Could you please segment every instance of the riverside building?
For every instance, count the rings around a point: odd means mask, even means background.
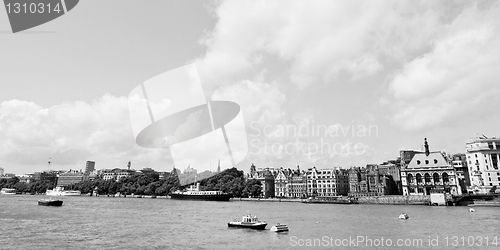
[[[484,136],[469,139],[466,143],[466,159],[469,169],[469,175],[471,183],[471,191],[478,193],[487,193],[495,186],[500,186],[500,180],[499,159],[500,151],[500,138],[489,138],[483,135]]]
[[[349,174],[347,170],[339,168],[331,169],[316,169],[316,167],[308,169],[306,176],[306,181],[307,195],[311,197],[326,198],[344,195],[344,196],[348,194],[349,190]]]
[[[414,155],[408,165],[401,168],[401,175],[403,191],[403,195],[429,195],[432,193],[442,193],[456,195],[462,194],[455,168],[450,164],[443,152],[436,151],[431,153],[426,139],[425,138],[424,143],[425,152],[414,151]]]

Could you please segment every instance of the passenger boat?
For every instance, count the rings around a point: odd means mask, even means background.
[[[171,199],[190,200],[195,200],[218,201],[229,201],[232,196],[231,194],[225,193],[221,191],[200,191],[199,188],[200,184],[198,182],[196,186],[192,185],[187,189],[188,190],[182,191],[178,190],[170,194]]]
[[[16,189],[7,188],[3,188],[0,190],[0,194],[16,194]]]
[[[79,196],[81,195],[81,191],[75,190],[64,190],[64,188],[62,187],[55,187],[54,189],[46,191],[46,195],[53,196]]]
[[[63,202],[62,200],[43,199],[39,200],[38,201],[38,205],[45,206],[62,206]]]
[[[269,229],[274,232],[285,232],[289,231],[289,229],[287,225],[286,224],[282,224],[278,223],[274,226],[270,228],[272,229]]]
[[[398,218],[401,219],[405,220],[410,218],[409,217],[406,213],[401,213],[403,214],[400,214]]]
[[[241,221],[236,221],[228,222],[228,227],[246,228],[253,229],[264,230],[267,225],[268,224],[264,221],[259,221],[257,217],[249,214],[250,215],[247,215],[243,216]]]

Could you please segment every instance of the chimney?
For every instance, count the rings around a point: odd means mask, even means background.
[[[427,140],[427,138],[424,138],[424,144],[425,152],[426,156],[429,156],[430,152],[429,150],[429,146]]]

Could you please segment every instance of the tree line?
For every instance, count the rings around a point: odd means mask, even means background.
[[[65,187],[66,190],[79,190],[83,194],[114,195],[118,193],[122,195],[140,195],[165,196],[177,190],[181,190],[186,189],[190,184],[181,186],[178,175],[173,174],[161,180],[157,172],[149,172],[149,173],[137,174],[121,178],[119,181],[98,179],[92,180],[85,180]],[[260,181],[251,179],[247,181],[244,177],[243,171],[238,170],[235,168],[231,168],[205,179],[200,181],[200,190],[220,190],[233,195],[233,197],[259,197],[262,189]],[[30,183],[19,182],[19,178],[15,177],[10,179],[0,179],[0,188],[14,188],[19,192],[37,194],[45,193],[47,189],[54,189],[54,184],[31,180]]]
[[[15,189],[19,193],[39,194],[43,194],[45,193],[47,189],[52,189],[56,186],[53,183],[45,181],[40,181],[32,180],[28,183],[24,182],[21,182],[18,177],[12,177],[14,178],[10,178],[0,179],[0,189],[3,188],[10,188]]]

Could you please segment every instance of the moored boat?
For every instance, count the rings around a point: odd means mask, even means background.
[[[0,194],[6,194],[8,195],[15,194],[17,193],[16,189],[8,188],[3,188],[0,190]]]
[[[187,190],[183,191],[178,190],[170,194],[171,199],[188,200],[195,200],[218,201],[229,201],[232,196],[231,194],[225,193],[221,191],[200,191],[199,188],[199,183],[197,183],[196,187],[192,184]]]
[[[264,230],[267,225],[268,224],[264,221],[259,221],[257,217],[249,214],[250,215],[247,215],[243,216],[241,221],[236,221],[228,222],[228,227],[246,228],[253,229]]]
[[[38,201],[38,205],[45,206],[62,206],[63,202],[62,200],[43,199],[39,200]]]
[[[64,188],[62,187],[55,187],[54,189],[46,191],[46,195],[53,196],[79,196],[81,195],[81,191],[75,190],[64,190]]]
[[[285,224],[278,223],[274,226],[272,226],[270,230],[274,232],[285,232],[289,231],[289,229],[287,225]]]

